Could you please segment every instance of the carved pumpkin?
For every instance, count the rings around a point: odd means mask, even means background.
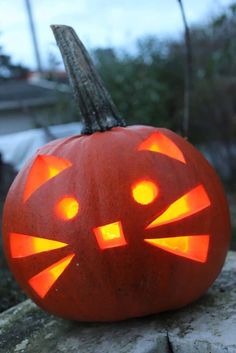
[[[117,320],[179,308],[195,300],[205,292],[216,278],[223,264],[229,244],[230,225],[227,204],[221,185],[215,172],[201,154],[185,140],[171,131],[146,126],[116,127],[108,126],[106,132],[100,132],[102,119],[93,126],[91,118],[86,131],[96,130],[91,135],[86,134],[55,141],[41,148],[36,155],[19,173],[9,192],[4,208],[4,248],[10,267],[21,286],[36,303],[46,310],[62,317],[79,320]],[[67,41],[67,49],[73,42],[74,32],[66,27],[56,26],[54,30],[60,46],[62,38]],[[76,37],[78,49],[87,55]],[[81,65],[85,73],[95,69]],[[114,119],[117,125],[123,125],[122,120]],[[107,123],[111,124],[111,115],[107,114]],[[100,84],[99,78],[93,76],[92,80]],[[66,65],[70,73],[70,64],[65,57]],[[102,89],[95,85],[100,94]]]

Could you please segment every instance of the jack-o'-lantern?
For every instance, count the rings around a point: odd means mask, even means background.
[[[124,127],[124,121],[117,117],[114,107],[91,63],[87,53],[71,28],[55,25],[54,30],[59,45],[62,49],[66,66],[83,114],[86,125],[84,134],[54,141],[39,149],[36,155],[18,174],[9,192],[4,208],[4,246],[9,265],[17,280],[28,295],[42,308],[61,317],[79,320],[117,320],[179,308],[195,300],[205,292],[216,278],[223,264],[228,247],[230,230],[228,208],[222,187],[215,172],[201,154],[183,138],[166,129],[143,126]],[[78,57],[80,65],[76,65]]]

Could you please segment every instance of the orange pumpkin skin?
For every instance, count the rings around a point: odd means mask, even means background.
[[[106,132],[57,140],[41,148],[36,155],[53,156],[70,162],[70,166],[41,185],[24,201],[25,190],[35,157],[23,168],[16,178],[10,190],[5,203],[3,227],[5,252],[10,267],[18,282],[27,294],[42,308],[63,318],[90,321],[111,321],[146,315],[179,308],[195,300],[205,293],[220,272],[225,259],[230,239],[230,224],[227,204],[222,187],[214,170],[197,150],[185,140],[169,130],[143,126],[133,126],[125,128],[118,127]],[[197,210],[197,201],[191,200],[192,214],[175,219],[174,211],[167,213],[168,222],[148,227],[154,220],[161,216],[169,207],[198,186],[201,187],[208,199],[201,209]],[[16,256],[20,250],[9,237],[14,233],[57,241],[68,245],[54,250],[44,251],[35,249],[29,256]],[[70,255],[73,255],[66,267],[55,281],[44,276],[50,283],[50,287],[44,296],[40,296],[30,284],[37,275]],[[100,249],[94,229],[120,221],[124,238],[120,245]],[[145,205],[135,201],[133,193],[134,186],[141,181],[149,180],[157,187],[157,194],[154,200]],[[166,145],[159,151],[142,148],[148,139],[158,133],[175,146],[179,154],[178,159],[172,150],[172,156],[166,154]],[[74,218],[65,220],[58,216],[57,205],[64,196],[75,198],[78,203],[78,212]],[[181,240],[166,241],[165,248],[151,244],[147,239],[176,238],[183,236],[191,236],[190,243]],[[200,238],[193,238],[197,241],[191,244],[193,237],[204,235],[209,242],[202,244]],[[179,159],[182,153],[184,162]],[[110,244],[108,238],[104,244]],[[198,250],[201,255],[199,261]]]

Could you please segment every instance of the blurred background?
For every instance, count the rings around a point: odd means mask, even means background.
[[[131,124],[135,123],[166,127],[186,136],[183,130],[185,110],[186,50],[183,21],[178,0],[147,0],[143,2],[119,0],[40,0],[0,0],[0,216],[8,188],[17,172],[38,147],[56,138],[79,133],[81,128],[78,113],[74,106],[61,58],[49,24],[68,24],[74,28],[92,55],[94,62],[123,117]],[[235,181],[236,169],[236,1],[228,0],[182,0],[190,29],[192,51],[188,139],[201,150],[209,161],[217,170],[224,184],[228,198],[232,217],[233,233],[231,248],[236,250],[236,185]],[[0,239],[0,312],[24,299],[24,296],[12,279],[3,256]]]

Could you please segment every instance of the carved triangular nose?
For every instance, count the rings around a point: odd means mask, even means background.
[[[100,248],[101,249],[105,249],[127,245],[127,243],[123,232],[122,225],[120,221],[119,221],[112,223],[101,226],[93,229],[97,242]]]

